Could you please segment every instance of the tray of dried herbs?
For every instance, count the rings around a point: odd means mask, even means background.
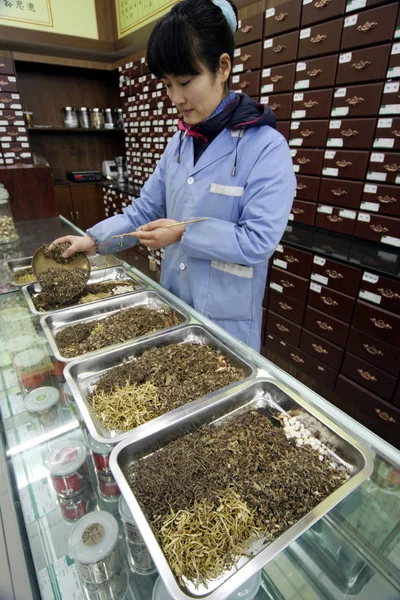
[[[32,257],[23,257],[25,258],[14,259],[7,261],[7,266],[11,273],[12,277],[12,281],[15,286],[23,286],[32,283],[36,281],[36,276],[34,275],[31,263],[32,261]]]
[[[155,338],[140,341],[95,357],[82,358],[69,364],[64,373],[90,434],[101,443],[117,443],[126,437],[133,429],[143,426],[167,413],[177,414],[185,404],[199,400],[212,402],[216,395],[226,392],[228,387],[256,376],[256,368],[250,364],[239,354],[231,350],[200,325],[189,325],[160,335]]]
[[[143,282],[139,278],[132,274],[127,272],[123,267],[114,267],[95,271],[91,273],[89,279],[85,278],[83,289],[78,289],[78,293],[72,297],[66,298],[64,294],[59,297],[54,298],[51,288],[49,293],[43,290],[39,282],[34,283],[23,288],[23,293],[30,309],[33,314],[49,314],[73,306],[98,302],[107,298],[124,295],[143,290],[145,286]],[[71,274],[76,271],[80,272],[79,267],[72,272],[66,271],[61,273],[66,279],[70,286]]]
[[[126,345],[136,339],[146,336],[154,335],[161,331],[187,324],[190,317],[175,307],[157,293],[152,291],[139,292],[106,299],[102,301],[76,306],[43,316],[40,321],[42,328],[57,359],[64,362],[68,362],[77,357],[95,352],[102,352],[113,346]]]
[[[373,463],[368,450],[298,397],[271,380],[258,379],[210,404],[193,407],[175,420],[165,420],[165,425],[145,436],[133,433],[113,450],[110,462],[111,470],[135,519],[137,526],[168,589],[176,600],[200,597],[215,600],[225,598],[284,549],[366,479],[373,471]],[[332,435],[334,450],[327,447],[305,427],[300,418],[291,416],[290,411],[299,408],[313,415]]]

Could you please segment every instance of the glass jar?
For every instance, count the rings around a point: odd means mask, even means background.
[[[75,496],[83,492],[90,486],[89,473],[87,462],[87,452],[86,447],[76,440],[69,440],[55,445],[50,452],[46,460],[46,466],[49,470],[53,486],[58,495],[66,498]]]
[[[56,421],[58,417],[58,407],[60,398],[60,394],[58,388],[47,386],[33,390],[25,397],[24,402],[25,407],[28,412],[38,418],[40,422],[43,426],[53,425]]]
[[[63,110],[63,116],[64,126],[67,128],[77,128],[78,126],[78,119],[76,109],[72,107],[64,107]]]
[[[119,129],[123,129],[124,124],[123,113],[122,109],[118,107],[117,112],[117,126]]]
[[[121,494],[119,501],[119,512],[123,526],[125,537],[127,552],[127,558],[131,570],[142,575],[150,575],[156,571],[155,565],[147,549],[147,547],[140,533],[130,510],[123,496]]]
[[[101,127],[101,121],[100,110],[97,108],[93,108],[92,110],[91,119],[92,127],[96,129],[100,129]]]
[[[9,202],[9,195],[6,189],[2,188],[0,191],[0,244],[6,244],[17,241],[19,237],[15,227],[13,219]]]
[[[79,122],[79,126],[82,128],[90,128],[91,126],[91,122],[89,110],[85,107],[81,107],[78,112]]]
[[[112,114],[112,112],[110,108],[106,108],[104,114],[104,125],[105,129],[112,129],[114,128],[114,124]]]

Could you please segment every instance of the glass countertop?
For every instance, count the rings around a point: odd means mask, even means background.
[[[394,468],[400,464],[400,452],[286,373],[206,319],[130,265],[123,263],[125,268],[142,278],[146,284],[184,309],[226,343],[233,345],[265,373],[274,377],[367,446],[375,458],[375,466],[373,475],[265,567],[262,572],[262,583],[255,600],[343,600],[352,597],[362,600],[394,600],[400,598],[400,477]],[[32,564],[35,576],[31,578],[32,598],[78,600],[84,598],[73,561],[68,554],[68,537],[73,525],[64,520],[45,463],[47,455],[56,442],[71,439],[87,443],[87,432],[79,419],[76,407],[63,393],[62,365],[53,355],[40,326],[40,318],[31,314],[20,290],[0,296],[0,407],[5,453],[14,488],[14,500],[21,528],[25,531],[30,550],[25,559]],[[41,381],[27,377],[14,367],[14,355],[7,350],[7,343],[18,335],[33,335],[45,355]],[[40,421],[25,411],[23,399],[29,389],[46,384],[59,389],[60,399],[51,422]],[[130,571],[127,600],[150,600],[157,573],[145,576]],[[107,510],[119,519],[117,503],[102,500],[94,483],[93,509]],[[41,232],[48,232],[53,239],[57,224],[47,223],[32,242],[37,247],[42,243]],[[60,220],[58,226],[64,231],[69,224]],[[124,545],[124,536],[120,527],[120,541]],[[94,473],[91,469],[91,480],[95,482]],[[72,225],[71,231],[79,233]]]

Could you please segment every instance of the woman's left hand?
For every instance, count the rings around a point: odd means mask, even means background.
[[[185,230],[185,225],[164,229],[160,228],[178,223],[178,221],[170,219],[158,219],[140,227],[139,227],[137,231],[130,234],[134,237],[137,237],[142,244],[154,250],[160,249],[180,241]]]

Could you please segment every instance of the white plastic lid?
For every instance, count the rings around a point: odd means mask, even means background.
[[[94,112],[98,112],[99,110],[99,108],[93,108],[92,111]]]
[[[112,445],[100,443],[90,436],[88,436],[89,445],[92,451],[99,454],[108,454],[112,452],[113,446]]]
[[[36,389],[30,392],[24,399],[24,404],[27,411],[31,412],[42,413],[48,410],[58,402],[60,397],[59,390],[56,388],[48,386],[44,386]]]
[[[120,495],[118,507],[119,509],[119,513],[122,520],[128,523],[136,524],[133,517],[131,512],[122,494]]]
[[[31,335],[24,335],[22,336],[18,336],[7,342],[7,348],[9,352],[18,353],[22,351],[33,347],[35,343],[35,336]]]
[[[68,106],[67,107],[66,105],[65,110],[72,110],[72,107]]]
[[[80,110],[83,110],[81,111],[86,110],[88,109],[85,107],[81,107]]]
[[[46,465],[51,474],[55,476],[66,476],[74,472],[82,466],[86,459],[87,455],[86,447],[79,440],[67,440],[54,446],[50,452],[46,460]]]
[[[232,594],[226,600],[253,600],[258,592],[261,582],[261,570],[249,579]],[[173,600],[173,597],[169,593],[161,577],[159,576],[154,585],[152,596],[152,600]]]
[[[84,516],[76,523],[71,532],[69,538],[69,555],[76,561],[82,564],[91,564],[102,560],[111,554],[118,542],[118,524],[115,518],[110,513],[103,511],[94,511]]]
[[[19,353],[15,356],[14,361],[15,366],[21,370],[27,368],[31,368],[40,364],[44,361],[45,357],[45,352],[38,348],[33,349],[29,349]]]
[[[105,111],[107,112],[111,112],[111,108],[106,108]]]

